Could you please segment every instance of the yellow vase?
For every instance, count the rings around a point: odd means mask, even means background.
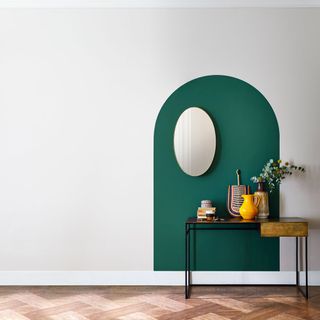
[[[246,195],[242,195],[242,196],[244,199],[244,201],[239,210],[241,217],[246,220],[251,220],[255,218],[255,217],[258,213],[258,208],[260,201],[260,197],[256,196],[253,195],[253,194],[250,194]]]

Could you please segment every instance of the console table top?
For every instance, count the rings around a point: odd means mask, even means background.
[[[245,220],[239,217],[234,217],[222,218],[225,220],[214,221],[210,222],[206,221],[198,221],[196,217],[191,217],[187,219],[186,224],[253,224],[272,223],[276,222],[283,223],[305,223],[309,222],[305,219],[298,217],[285,217],[277,218],[263,219]]]

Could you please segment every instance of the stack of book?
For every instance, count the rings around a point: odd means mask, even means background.
[[[197,220],[202,221],[203,221],[207,220],[206,213],[211,213],[215,214],[216,210],[216,207],[208,207],[202,208],[204,207],[199,207],[197,211]]]

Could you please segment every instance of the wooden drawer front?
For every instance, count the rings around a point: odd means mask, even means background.
[[[303,237],[308,235],[308,223],[306,222],[264,222],[266,223],[261,223],[261,228],[260,232],[262,237],[282,237],[280,236],[287,237]]]

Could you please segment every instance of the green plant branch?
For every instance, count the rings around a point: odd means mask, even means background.
[[[269,189],[270,193],[274,191],[282,182],[286,177],[292,175],[293,171],[297,171],[304,172],[305,170],[303,167],[294,165],[293,163],[285,162],[283,165],[281,160],[274,161],[273,159],[270,159],[264,166],[259,176],[255,176],[251,177],[251,181],[255,183],[262,182],[266,183]]]

